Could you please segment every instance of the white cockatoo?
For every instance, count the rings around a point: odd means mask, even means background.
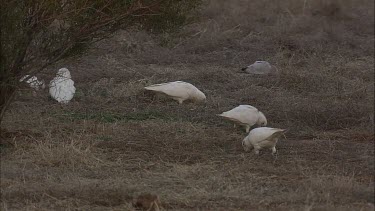
[[[259,150],[263,148],[267,148],[272,150],[272,154],[276,153],[276,144],[281,135],[286,131],[286,129],[282,129],[266,127],[260,127],[252,130],[250,132],[247,137],[243,138],[242,145],[243,147],[246,152],[254,148],[254,150],[255,154],[259,154]]]
[[[26,79],[28,80],[24,81],[28,84],[29,84],[29,86],[37,91],[41,89],[44,89],[45,88],[45,84],[44,80],[39,81],[37,77],[35,76],[26,75],[19,80],[21,82],[22,82]]]
[[[236,124],[240,125],[245,126],[247,134],[249,132],[251,127],[255,125],[260,126],[262,127],[267,125],[267,120],[264,114],[261,112],[256,108],[250,105],[239,105],[231,110],[224,112],[223,113],[218,115],[219,116],[223,117],[232,121]]]
[[[243,71],[250,74],[263,75],[273,73],[277,71],[276,67],[272,66],[269,62],[265,61],[255,61],[254,63],[244,68],[242,68]]]
[[[181,81],[174,81],[176,82],[171,82],[152,85],[145,87],[143,87],[147,90],[163,93],[167,95],[181,104],[186,100],[191,100],[195,102],[205,102],[206,98],[205,94],[193,85],[189,83]]]
[[[68,69],[66,68],[62,68],[58,70],[56,77],[52,80],[50,81],[49,88],[49,92],[52,98],[56,100],[60,103],[68,103],[73,97],[75,93],[76,89],[74,85],[74,81],[71,79],[71,75]]]

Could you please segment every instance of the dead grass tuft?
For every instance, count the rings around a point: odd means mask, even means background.
[[[143,195],[139,195],[135,201],[134,205],[133,206],[139,209],[153,211],[159,211],[160,209],[160,200],[158,196],[157,195],[149,194],[141,194]]]

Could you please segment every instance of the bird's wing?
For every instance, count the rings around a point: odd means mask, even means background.
[[[235,108],[236,109],[246,109],[247,110],[252,109],[259,110],[255,107],[250,105],[240,105]]]
[[[284,129],[272,128],[269,130],[269,134],[266,136],[265,137],[262,141],[269,141],[274,139],[275,138],[279,138],[286,130]]]
[[[70,79],[66,80],[67,79],[62,79],[65,81],[53,81],[49,91],[52,97],[60,102],[61,101],[68,101],[72,99],[74,95],[76,90],[74,86],[74,82]]]
[[[223,112],[220,116],[224,117],[233,121],[239,122],[240,123],[252,125],[256,123],[258,119],[258,109],[246,108],[237,107],[227,112]]]
[[[144,88],[147,90],[150,90],[164,93],[172,97],[176,97],[185,98],[189,97],[189,86],[186,86],[186,83],[177,81],[179,82],[175,82],[165,83],[152,85]]]

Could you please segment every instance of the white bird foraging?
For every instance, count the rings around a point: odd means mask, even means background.
[[[21,82],[23,82],[25,80],[27,81],[25,81],[28,85],[29,83],[29,86],[37,91],[40,89],[44,89],[45,87],[45,85],[44,80],[39,81],[37,77],[35,76],[26,75],[19,80]]]
[[[267,124],[267,120],[265,116],[265,115],[256,108],[250,105],[239,105],[239,106],[223,113],[218,115],[219,116],[223,117],[232,121],[236,124],[240,125],[245,126],[246,131],[247,133],[249,132],[251,127],[255,125],[260,126],[266,126]]]
[[[68,69],[66,68],[62,68],[60,69],[59,69],[57,74],[55,78],[54,79],[50,81],[49,88],[49,92],[52,98],[56,100],[60,103],[68,103],[73,97],[75,93],[76,89],[74,85],[74,81],[71,79],[71,75]]]
[[[143,87],[147,90],[163,93],[167,95],[181,104],[186,100],[191,100],[195,102],[205,102],[206,98],[205,94],[193,85],[189,83],[181,81],[174,81],[176,82],[171,82],[152,85],[151,86]]]
[[[272,154],[276,153],[276,145],[281,135],[283,135],[286,130],[287,129],[282,129],[266,127],[259,127],[261,128],[256,128],[251,131],[250,132],[248,136],[243,139],[242,144],[243,147],[246,152],[254,148],[254,150],[255,154],[259,154],[259,150],[263,148],[267,148],[272,150]]]
[[[250,74],[260,75],[264,75],[274,73],[277,71],[276,67],[271,65],[269,62],[265,61],[255,61],[254,63],[244,68],[242,68],[243,71]]]

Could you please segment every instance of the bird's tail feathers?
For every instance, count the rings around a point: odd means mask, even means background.
[[[278,129],[277,131],[272,134],[269,138],[269,139],[278,138],[283,135],[284,135],[284,133],[288,130],[286,129]]]

